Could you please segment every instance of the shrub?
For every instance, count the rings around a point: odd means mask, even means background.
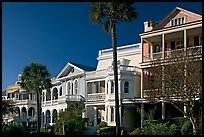
[[[152,127],[151,132],[153,133],[150,135],[168,135],[169,134],[168,130],[169,132],[169,128],[167,126],[168,123],[162,124],[164,123],[160,123],[158,124],[153,124]]]
[[[170,126],[169,135],[176,135],[177,133],[177,128],[176,124],[173,124]]]
[[[183,124],[183,125],[181,129],[181,134],[184,135],[192,135],[192,125],[190,120],[189,120],[187,121]]]
[[[101,121],[99,125],[99,128],[107,127],[108,125],[106,122],[102,121]]]
[[[9,135],[14,136],[12,135],[18,136],[25,135],[25,129],[23,125],[19,123],[15,122],[14,123],[6,124],[8,125],[3,125],[2,130],[3,135],[8,135],[11,136]]]
[[[109,127],[104,127],[97,130],[97,133],[100,135],[115,135],[115,133],[116,127],[114,126],[107,126]]]
[[[183,125],[187,120],[185,117],[176,117],[171,119],[170,120],[171,125],[172,124],[176,124],[178,129],[182,129],[181,128]]]
[[[143,130],[138,128],[136,128],[136,129],[128,133],[130,135],[144,135]]]

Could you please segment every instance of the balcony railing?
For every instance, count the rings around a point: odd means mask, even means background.
[[[128,71],[136,71],[136,67],[132,66],[120,65],[118,67],[118,71],[122,71],[120,72],[125,71],[127,72]],[[108,72],[113,72],[113,66],[109,66],[107,69]]]
[[[35,100],[28,100],[30,99],[22,100],[18,100],[14,99],[14,102],[19,105],[22,104],[36,104],[38,102]]]
[[[202,54],[202,45],[198,46],[188,47],[186,50],[186,51],[183,49],[185,48],[173,50],[167,51],[164,52],[164,54],[164,55],[166,59],[171,58],[179,57],[184,56],[184,53],[186,53],[187,56],[192,55],[198,55]],[[162,52],[158,52],[156,53],[148,54],[145,56],[143,56],[143,62],[146,62],[155,60],[162,59],[162,54],[163,54]]]
[[[66,101],[84,101],[86,99],[81,95],[66,95]]]
[[[143,57],[144,60],[142,61],[146,62],[154,60],[161,59],[162,57],[162,52],[158,52],[156,53],[148,54],[148,55]]]
[[[101,101],[105,100],[105,93],[95,93],[91,94],[88,94],[87,101]]]

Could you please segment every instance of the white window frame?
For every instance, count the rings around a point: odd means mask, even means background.
[[[124,93],[127,94],[129,93],[130,86],[130,82],[129,81],[125,81],[124,84]],[[128,83],[128,86],[125,84]],[[126,91],[127,88],[127,93]]]

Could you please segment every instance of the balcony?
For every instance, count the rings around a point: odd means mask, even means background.
[[[164,54],[165,58],[166,59],[171,58],[180,57],[184,56],[186,52],[187,57],[188,56],[194,55],[201,55],[202,53],[202,45],[199,46],[189,47],[186,49],[186,51],[183,49],[185,48],[173,50],[167,51],[166,50]],[[162,59],[162,56],[163,52],[159,52],[155,53],[149,54],[145,56],[143,56],[143,62],[147,62],[157,60]]]
[[[36,104],[38,102],[35,100],[28,100],[30,99],[22,100],[14,100],[16,99],[13,100],[16,104],[17,105],[30,104]]]
[[[87,99],[87,101],[104,101],[106,96],[105,97],[105,93],[91,93],[93,94],[88,94]]]
[[[118,71],[121,72],[125,72],[130,71],[128,72],[136,71],[136,67],[132,66],[131,66],[122,65],[118,66]],[[107,72],[110,72],[108,73],[113,72],[113,68],[114,70],[113,66],[109,66],[107,69]]]
[[[66,102],[69,101],[84,101],[86,99],[81,95],[66,95]]]

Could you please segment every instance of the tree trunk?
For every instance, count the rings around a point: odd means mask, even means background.
[[[197,135],[197,126],[198,128],[197,123],[195,119],[196,118],[190,117],[190,120],[192,124],[193,128],[193,135]]]
[[[116,41],[116,27],[115,22],[110,21],[111,25],[112,42],[113,54],[113,58],[114,74],[114,79],[115,87],[114,85],[115,91],[115,112],[116,120],[115,118],[116,124],[116,135],[120,135],[120,121],[119,106],[118,90],[118,75],[117,60],[117,56]]]
[[[41,120],[40,117],[41,119],[40,114],[41,116],[40,102],[40,98],[39,91],[37,91],[37,133],[40,133],[41,122],[40,122]]]

